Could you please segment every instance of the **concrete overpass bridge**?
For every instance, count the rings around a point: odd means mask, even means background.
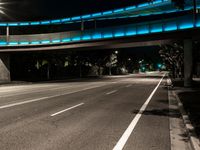
[[[147,46],[164,44],[173,40],[185,40],[185,49],[187,49],[186,61],[192,63],[191,54],[187,52],[192,50],[192,39],[198,39],[198,35],[200,27],[200,15],[197,15],[197,20],[194,20],[193,16],[189,13],[179,16],[160,20],[160,19],[149,21],[143,21],[136,23],[125,25],[101,28],[88,30],[84,30],[84,22],[88,21],[101,20],[121,19],[126,18],[132,19],[144,16],[149,17],[158,15],[174,13],[176,14],[185,11],[191,12],[192,8],[192,4],[190,0],[186,1],[186,6],[185,10],[178,10],[172,5],[171,0],[155,0],[155,1],[134,6],[90,14],[60,19],[29,22],[18,22],[0,23],[0,27],[7,27],[7,31],[11,27],[36,26],[70,24],[81,22],[82,30],[78,31],[71,31],[54,33],[23,35],[9,35],[8,31],[6,35],[0,35],[0,80],[10,80],[9,56],[9,52],[30,51],[55,50],[63,49],[86,48],[104,49],[105,48],[116,48]],[[191,78],[191,69],[187,68],[186,75]],[[200,8],[200,1],[197,2],[197,8]]]

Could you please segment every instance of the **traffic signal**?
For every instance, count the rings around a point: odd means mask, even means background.
[[[184,9],[185,4],[185,0],[172,0],[172,1],[176,7],[178,7],[180,9]]]

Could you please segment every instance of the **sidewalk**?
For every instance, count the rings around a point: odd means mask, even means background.
[[[184,117],[187,116],[189,117],[189,120],[185,119],[185,123],[187,128],[187,123],[190,124],[187,122],[191,122],[192,126],[193,127],[189,127],[189,132],[192,133],[192,136],[199,141],[198,142],[199,144],[200,136],[200,79],[194,79],[194,87],[190,88],[184,88],[183,85],[183,81],[179,80],[173,80],[173,86],[174,86],[173,90],[177,96],[180,101],[180,105],[183,104],[183,108],[186,114],[181,115]],[[194,134],[191,132],[193,132],[192,129],[194,126]]]

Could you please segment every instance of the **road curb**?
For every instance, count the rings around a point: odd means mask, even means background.
[[[178,96],[178,94],[174,91],[172,89],[172,93],[175,97],[178,103],[178,107],[180,111],[181,115],[182,118],[187,132],[189,137],[191,146],[192,146],[193,150],[200,150],[200,142],[196,135],[194,126],[192,125],[190,119],[189,121],[189,117],[186,112],[180,99]]]

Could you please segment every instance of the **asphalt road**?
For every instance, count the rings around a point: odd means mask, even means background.
[[[46,83],[22,85],[10,86],[0,86],[0,150],[118,150],[122,149],[127,150],[170,150],[171,145],[170,140],[168,94],[165,86],[166,78],[163,78],[163,74],[134,75],[108,78],[54,83]]]

